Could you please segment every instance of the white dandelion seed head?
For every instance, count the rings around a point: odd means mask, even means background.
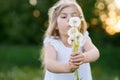
[[[73,35],[73,34],[78,32],[78,29],[76,28],[71,28],[68,30],[68,34],[69,36]]]
[[[71,45],[73,44],[74,39],[70,37],[66,40],[68,40],[68,44]]]
[[[69,24],[71,27],[79,27],[81,23],[81,19],[78,17],[72,17],[71,19],[70,17]]]

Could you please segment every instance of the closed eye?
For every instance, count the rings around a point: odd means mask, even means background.
[[[65,16],[60,17],[64,19],[68,17]]]

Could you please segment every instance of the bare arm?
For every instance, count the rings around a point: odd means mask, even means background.
[[[53,46],[49,43],[48,43],[44,45],[45,56],[44,57],[45,65],[46,69],[52,72],[59,73],[65,73],[72,72],[72,67],[71,69],[70,64],[65,64],[58,61],[57,62],[56,56],[56,52]]]
[[[100,56],[99,51],[92,42],[90,38],[88,37],[86,42],[84,46],[83,47],[85,51],[84,54],[85,57],[84,62],[91,62],[96,61],[99,57]]]

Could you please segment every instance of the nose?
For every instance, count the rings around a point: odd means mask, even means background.
[[[68,23],[69,21],[72,16],[70,14],[68,17]]]
[[[68,16],[67,24],[70,28],[71,26],[69,24],[70,17],[71,18],[73,17],[71,16],[72,15]]]

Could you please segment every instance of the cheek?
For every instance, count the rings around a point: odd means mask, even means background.
[[[65,21],[60,19],[58,19],[57,22],[58,27],[66,26],[65,25]]]
[[[57,22],[57,26],[60,33],[61,34],[66,34],[68,30],[69,29],[67,25],[67,21],[63,19],[59,19],[58,17]]]
[[[59,30],[60,31],[64,30],[66,28],[65,21],[59,20],[57,22],[57,26]]]

